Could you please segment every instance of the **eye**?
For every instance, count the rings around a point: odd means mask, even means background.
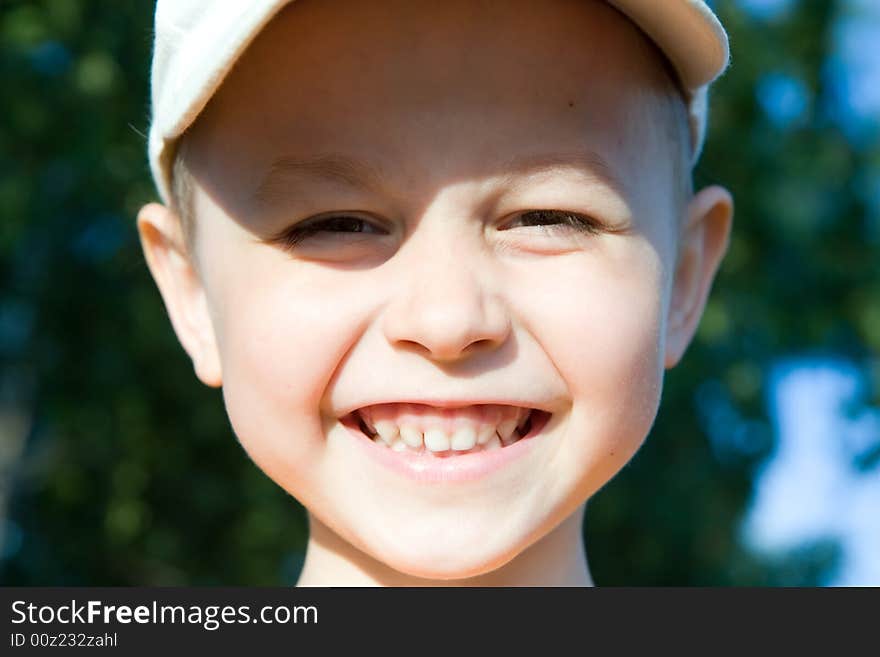
[[[388,235],[388,231],[365,219],[354,215],[346,214],[338,214],[329,216],[310,218],[284,230],[280,235],[269,240],[274,243],[279,243],[287,249],[292,249],[299,244],[310,239],[349,239],[351,235],[362,234]]]
[[[589,216],[568,211],[552,210],[545,210],[532,210],[520,213],[508,226],[520,223],[526,226],[538,226],[542,228],[541,232],[552,233],[562,233],[574,231],[582,233],[597,234],[603,232],[604,227],[602,223]]]

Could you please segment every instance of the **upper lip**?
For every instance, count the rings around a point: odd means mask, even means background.
[[[550,403],[525,400],[499,399],[458,399],[454,400],[446,399],[423,399],[400,398],[396,399],[378,400],[366,402],[350,407],[339,415],[344,417],[360,409],[383,404],[404,403],[430,405],[439,408],[458,408],[475,405],[502,405],[540,410],[552,414],[555,407]]]

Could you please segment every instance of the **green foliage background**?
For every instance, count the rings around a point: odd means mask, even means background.
[[[0,581],[9,585],[276,584],[295,582],[308,534],[303,509],[250,463],[229,427],[220,394],[199,384],[172,331],[140,250],[133,221],[141,204],[155,197],[145,158],[152,3],[99,0],[0,2],[0,410]],[[738,523],[750,497],[755,465],[773,449],[774,435],[763,403],[768,367],[779,355],[828,352],[870,363],[880,348],[880,285],[877,229],[865,204],[864,181],[880,175],[878,139],[855,148],[821,110],[828,93],[821,71],[829,52],[834,1],[804,1],[784,20],[755,23],[731,1],[714,3],[731,36],[733,66],[715,89],[709,142],[695,177],[698,186],[718,182],[733,190],[737,205],[733,240],[696,338],[680,366],[667,374],[661,411],[646,445],[629,466],[591,501],[585,530],[593,575],[598,584],[812,584],[834,565],[836,545],[824,542],[771,562],[750,555],[738,541]],[[809,83],[814,101],[801,125],[782,131],[766,118],[755,100],[755,84],[770,69],[796,73]],[[720,456],[713,451],[695,400],[699,394],[717,394],[730,404],[729,430],[749,431],[751,451]],[[874,390],[880,390],[880,367],[873,367]]]

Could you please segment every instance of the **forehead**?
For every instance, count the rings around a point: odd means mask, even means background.
[[[233,214],[248,214],[259,195],[278,180],[279,163],[306,163],[288,168],[305,174],[316,162],[340,179],[357,177],[363,183],[380,179],[416,194],[430,194],[443,185],[460,180],[497,179],[531,173],[523,163],[548,161],[554,170],[578,170],[632,198],[633,204],[652,194],[670,194],[669,166],[656,167],[657,161],[668,157],[670,83],[660,54],[633,24],[604,2],[585,0],[509,0],[503,4],[455,0],[441,3],[393,0],[365,3],[359,0],[297,0],[277,15],[249,47],[191,131],[191,170],[208,193],[222,196]]]

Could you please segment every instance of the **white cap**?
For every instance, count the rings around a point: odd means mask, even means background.
[[[174,143],[194,121],[248,45],[273,16],[291,0],[157,0],[155,18],[155,36],[151,77],[152,111],[148,150],[151,170],[162,200],[167,204],[170,200],[170,181]],[[693,163],[697,162],[705,137],[708,86],[727,68],[729,58],[728,38],[716,16],[703,0],[607,0],[643,30],[666,55],[677,72],[688,104],[693,147]]]

